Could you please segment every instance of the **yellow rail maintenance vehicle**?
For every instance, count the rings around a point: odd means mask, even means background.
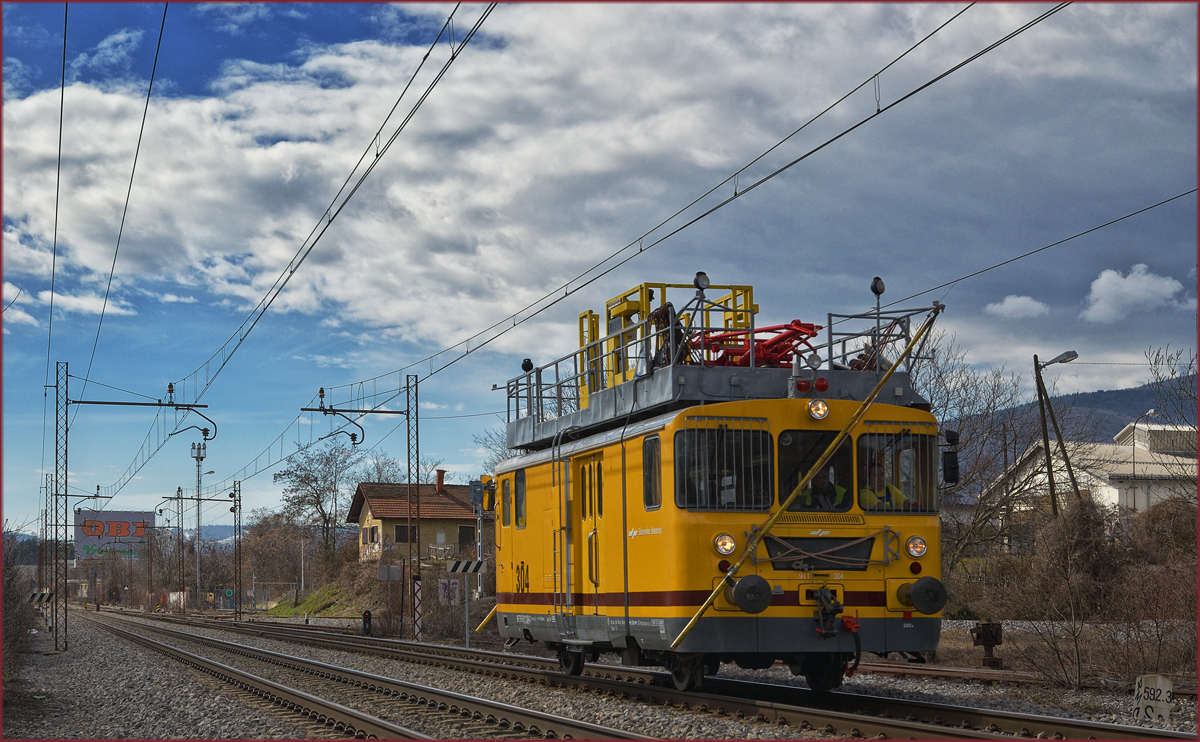
[[[603,316],[590,310],[579,316],[580,349],[542,367],[525,361],[522,374],[508,382],[508,446],[522,452],[499,465],[495,478],[497,626],[509,644],[544,641],[571,675],[603,653],[618,653],[625,665],[665,667],[679,689],[697,688],[725,662],[760,670],[782,661],[818,691],[837,687],[865,653],[900,653],[915,661],[938,645],[945,590],[939,578],[939,448],[945,485],[957,479],[957,435],[947,431],[944,446],[928,403],[909,386],[909,358],[943,305],[915,310],[881,310],[857,315],[829,315],[824,327],[798,321],[758,328],[752,287],[711,285],[700,272],[692,284],[643,284],[607,301]],[[676,311],[668,293],[687,301]],[[884,283],[877,278],[871,289],[881,295]],[[915,332],[912,319],[927,315]]]

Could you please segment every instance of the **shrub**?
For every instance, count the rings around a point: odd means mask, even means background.
[[[35,627],[36,619],[32,605],[28,603],[27,598],[30,590],[28,577],[22,573],[18,552],[21,548],[21,542],[16,539],[6,524],[3,536],[3,636],[4,680],[8,680],[12,671],[16,668],[18,655],[27,651],[30,643],[30,630]]]

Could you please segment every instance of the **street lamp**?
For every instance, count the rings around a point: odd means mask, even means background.
[[[1042,369],[1055,363],[1068,363],[1078,358],[1078,353],[1073,350],[1068,350],[1046,362],[1039,362],[1038,356],[1034,354],[1034,364],[1036,384],[1046,460],[1049,493],[1053,516],[1058,517],[1058,509],[1054,483],[1054,475],[1046,419],[1048,412],[1062,451],[1071,483],[1077,498],[1080,498],[1079,490],[1071,466],[1063,438],[1052,409],[1048,394],[1045,389],[1041,374]]]
[[[1136,481],[1136,456],[1137,424],[1144,418],[1150,418],[1159,416],[1156,409],[1152,408],[1141,415],[1135,420],[1132,433],[1131,471],[1132,507],[1136,511],[1138,489]],[[1149,495],[1147,492],[1147,507],[1149,507]]]

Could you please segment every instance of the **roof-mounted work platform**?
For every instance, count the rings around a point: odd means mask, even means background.
[[[889,365],[888,349],[903,349],[911,338],[911,319],[941,307],[893,310],[844,315],[828,314],[825,327],[795,320],[783,325],[756,327],[757,306],[750,285],[710,285],[704,273],[698,273],[693,284],[643,283],[607,301],[603,316],[590,310],[579,315],[579,349],[544,366],[534,367],[507,382],[508,447],[530,451],[550,446],[557,435],[577,438],[675,409],[722,401],[794,397],[863,400]],[[908,359],[896,373],[885,401],[891,404],[928,406],[910,387]],[[678,311],[668,297],[686,296],[693,294]],[[710,301],[706,291],[719,295]]]

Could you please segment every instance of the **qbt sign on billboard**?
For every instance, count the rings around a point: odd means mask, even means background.
[[[95,557],[111,553],[123,556],[134,557],[144,551],[149,529],[154,527],[155,512],[123,511],[97,511],[81,509],[75,513],[75,532],[76,554],[82,558]]]

